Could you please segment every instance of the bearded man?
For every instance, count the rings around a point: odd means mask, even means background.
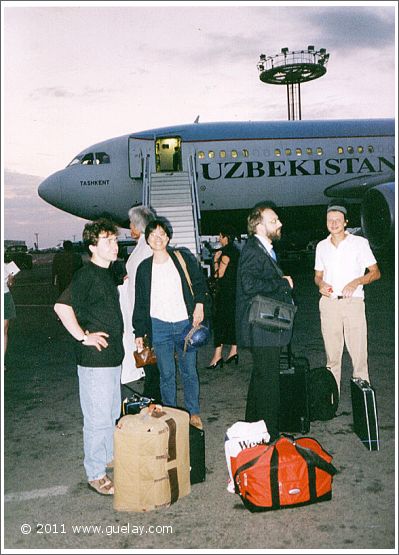
[[[237,340],[239,347],[250,349],[253,357],[253,368],[247,398],[245,419],[248,423],[264,419],[270,436],[270,441],[274,441],[279,435],[279,421],[280,387],[279,381],[281,348],[290,342],[292,331],[284,330],[270,331],[256,325],[249,325],[249,308],[252,300],[257,294],[288,303],[292,302],[293,279],[289,276],[285,276],[279,266],[272,244],[280,239],[282,224],[274,209],[274,204],[267,202],[256,204],[248,216],[248,240],[241,252],[238,268],[236,318]]]

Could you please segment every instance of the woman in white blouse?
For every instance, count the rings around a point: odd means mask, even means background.
[[[175,354],[177,354],[184,392],[184,401],[186,409],[190,412],[190,423],[202,429],[202,423],[199,414],[199,382],[196,365],[196,351],[182,352],[181,335],[189,323],[197,327],[204,319],[204,306],[207,290],[204,276],[194,256],[185,250],[180,251],[183,258],[182,264],[173,249],[168,248],[171,233],[164,220],[154,220],[146,227],[145,238],[152,250],[153,255],[141,263],[137,269],[135,301],[133,316],[133,326],[136,338],[136,345],[139,352],[143,347],[143,339],[145,334],[154,348],[160,373],[162,402],[169,406],[176,406],[176,363]],[[184,264],[190,277],[191,287],[187,280],[184,269]]]

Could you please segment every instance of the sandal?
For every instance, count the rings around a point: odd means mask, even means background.
[[[114,495],[114,484],[106,474],[102,478],[88,482],[88,487],[101,495]]]

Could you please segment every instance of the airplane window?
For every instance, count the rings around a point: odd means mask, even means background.
[[[321,147],[317,147],[316,151],[317,155],[321,156],[323,153],[323,149]]]
[[[219,152],[220,159],[221,158],[225,158],[226,156],[226,151],[222,150]]]
[[[288,156],[292,155],[291,154],[291,150],[290,148],[286,148],[285,150],[285,154]]]
[[[244,149],[243,148],[242,153],[244,157],[248,157],[249,156],[249,152],[248,149]]]
[[[368,146],[368,151],[369,153],[373,153],[374,151],[374,147],[371,145]]]
[[[308,147],[306,149],[306,154],[308,155],[312,155],[313,151],[312,148]]]
[[[344,148],[342,146],[338,146],[340,147],[337,147],[337,153],[339,154],[343,154],[344,152]]]
[[[358,146],[357,148],[357,152],[359,153],[363,153],[364,149],[363,146]]]
[[[77,157],[75,157],[68,165],[68,167],[74,165],[80,164],[81,162],[81,158]]]
[[[210,158],[214,158],[215,156],[215,152],[213,151],[209,151],[208,153],[208,157]]]
[[[96,152],[95,155],[95,163],[98,164],[103,164],[110,163],[110,158],[108,154],[104,152]]]
[[[301,156],[302,154],[302,149],[300,148],[296,148],[296,154],[297,156]]]
[[[199,151],[198,154],[198,158],[200,159],[204,159],[205,157],[205,155],[203,151]]]
[[[348,145],[347,150],[349,154],[353,154],[354,152],[354,148],[351,146],[349,146]]]
[[[281,152],[280,149],[275,149],[275,156],[279,156],[277,157],[281,156]]]
[[[81,160],[81,164],[86,165],[91,165],[93,164],[94,156],[91,152],[90,154],[86,154]]]
[[[233,158],[237,158],[238,154],[239,153],[235,150],[233,150],[231,151],[231,155]]]

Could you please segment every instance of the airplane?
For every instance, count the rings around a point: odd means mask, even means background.
[[[136,205],[148,205],[171,223],[177,244],[186,244],[196,255],[201,253],[200,236],[218,234],[221,223],[232,223],[240,234],[246,234],[246,220],[249,209],[262,200],[272,200],[276,205],[286,233],[301,237],[305,244],[310,239],[325,237],[325,207],[334,198],[345,199],[348,207],[349,227],[359,226],[373,248],[380,249],[393,244],[395,229],[395,119],[363,119],[359,120],[324,120],[224,122],[183,124],[137,132],[109,139],[90,146],[76,155],[67,167],[51,175],[39,185],[38,194],[45,201],[69,213],[90,220],[103,216],[111,217],[121,227],[129,228],[128,209]],[[195,238],[187,237],[191,231]]]

